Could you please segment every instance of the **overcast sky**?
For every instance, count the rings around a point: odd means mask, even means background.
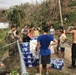
[[[19,5],[19,4],[28,2],[31,3],[35,3],[36,1],[36,0],[0,0],[0,8],[9,8],[10,6]],[[37,0],[39,2],[43,1],[41,0]]]

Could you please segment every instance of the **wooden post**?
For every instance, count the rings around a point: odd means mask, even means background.
[[[62,15],[61,7],[61,3],[60,0],[58,0],[59,4],[60,16],[61,22],[61,26],[63,26],[63,22]]]

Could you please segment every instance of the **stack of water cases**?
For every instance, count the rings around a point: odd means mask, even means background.
[[[21,48],[23,55],[23,59],[24,57],[25,64],[27,67],[31,67],[35,66],[35,67],[39,65],[39,61],[38,57],[34,52],[36,51],[32,52],[31,53],[30,45],[32,45],[28,42],[24,43],[21,43]]]
[[[30,51],[30,43],[28,42],[24,43],[21,43],[21,47],[23,55],[24,61],[25,61],[25,65],[28,67],[30,67],[34,66],[34,60],[33,55]]]
[[[62,70],[63,65],[64,67],[64,63],[63,59],[57,59],[51,58],[51,62],[50,66],[53,68],[57,69],[58,70]]]
[[[35,54],[35,58],[34,65],[36,68],[39,64],[39,54]]]

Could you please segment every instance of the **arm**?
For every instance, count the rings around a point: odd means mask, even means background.
[[[24,34],[24,31],[23,33],[24,29],[23,30],[22,28],[21,33]]]
[[[9,34],[12,39],[15,39],[14,35],[11,33]]]
[[[49,50],[50,48],[50,47],[57,44],[59,42],[55,39],[54,38],[53,43],[50,44],[48,48]]]
[[[50,44],[50,46],[55,45],[59,42],[55,39],[54,39],[52,44]]]
[[[22,42],[22,39],[19,35],[19,41]]]
[[[62,36],[62,38],[61,43],[65,43],[67,39],[66,35]]]
[[[40,42],[38,42],[37,45],[37,54],[40,48]]]
[[[54,30],[54,38],[55,36],[55,28]]]
[[[73,31],[75,30],[71,30],[71,27],[69,27],[67,31],[67,33],[71,34],[75,33]]]
[[[22,38],[21,37],[19,41],[22,42]]]

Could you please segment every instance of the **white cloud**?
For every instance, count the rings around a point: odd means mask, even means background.
[[[0,8],[7,8],[11,6],[18,5],[22,3],[27,3],[25,2],[34,3],[37,1],[35,0],[0,0]],[[37,0],[39,2],[42,0]]]

